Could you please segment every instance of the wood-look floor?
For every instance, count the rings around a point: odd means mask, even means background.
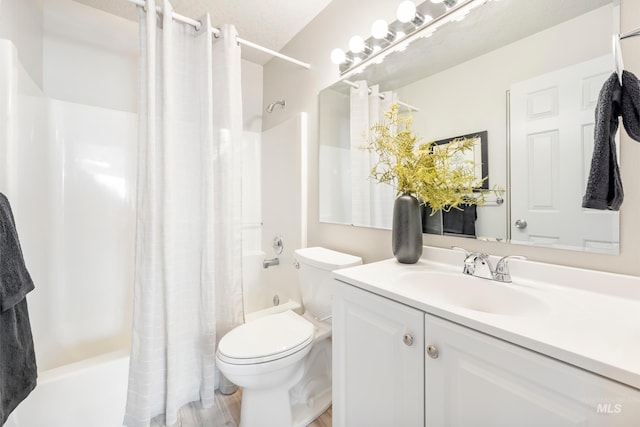
[[[216,403],[212,408],[202,409],[199,403],[193,403],[186,406],[181,409],[178,415],[178,422],[169,427],[236,427],[239,425],[240,415],[241,389],[230,395],[223,395],[217,392],[215,397]],[[332,409],[331,407],[312,423],[308,427],[332,427]],[[164,420],[159,417],[153,420],[150,427],[165,427]]]

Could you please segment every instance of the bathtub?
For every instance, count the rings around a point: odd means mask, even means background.
[[[37,427],[41,426],[54,427],[107,427],[122,426],[126,400],[129,363],[129,350],[122,350],[95,357],[39,373],[38,384],[34,391],[19,405],[9,418],[4,427]]]
[[[38,377],[38,385],[10,416],[4,427],[109,427],[122,426],[126,402],[129,365],[129,349],[109,353],[41,372]],[[279,305],[247,314],[247,321],[267,315],[289,310],[301,311],[300,304],[294,301],[288,301]]]

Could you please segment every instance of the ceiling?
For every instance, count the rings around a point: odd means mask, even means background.
[[[177,14],[196,19],[209,11],[213,26],[218,27],[224,24],[234,24],[241,38],[278,52],[319,13],[333,0],[178,0],[170,0]],[[74,0],[80,3],[132,20],[137,20],[135,6],[127,0]],[[249,61],[263,65],[273,57],[255,49],[242,48],[242,57]]]

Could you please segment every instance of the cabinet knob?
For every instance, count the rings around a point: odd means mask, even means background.
[[[432,345],[428,345],[427,348],[427,353],[429,356],[430,357],[434,359],[438,358],[439,354],[439,352],[436,346]]]
[[[414,339],[412,335],[408,334],[404,334],[403,339],[404,344],[408,346],[412,346],[414,341]]]

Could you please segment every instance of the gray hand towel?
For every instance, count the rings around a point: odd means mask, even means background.
[[[640,84],[636,76],[632,73],[625,70],[622,77],[623,82],[622,91],[622,116],[624,128],[629,136],[636,141],[640,142]]]
[[[594,148],[589,177],[585,194],[583,198],[582,207],[604,210],[619,210],[624,197],[622,183],[618,166],[615,142],[615,134],[618,128],[618,118],[621,112],[622,90],[617,74],[613,73],[606,81],[601,89],[595,111]]]
[[[608,78],[600,92],[595,112],[594,149],[588,182],[582,205],[583,207],[604,210],[619,210],[624,198],[623,188],[618,165],[615,142],[615,134],[618,128],[618,117],[622,115],[623,125],[628,135],[633,139],[640,142],[640,84],[636,76],[632,73],[624,70],[622,74],[622,87],[619,83],[618,75],[614,73]]]
[[[8,200],[4,194],[0,193],[0,311],[4,312],[9,309],[22,300],[27,293],[34,289],[34,285],[29,273],[25,265],[11,208]]]
[[[477,209],[476,205],[468,205],[464,204],[457,209],[452,209],[448,212],[442,212],[443,220],[443,233],[446,235],[450,234],[457,235],[476,236],[475,223],[477,219]]]
[[[25,295],[34,288],[33,282],[25,266],[12,212],[7,198],[0,192],[0,426],[5,423],[9,415],[18,405],[36,387],[37,369],[35,355],[26,299]]]

